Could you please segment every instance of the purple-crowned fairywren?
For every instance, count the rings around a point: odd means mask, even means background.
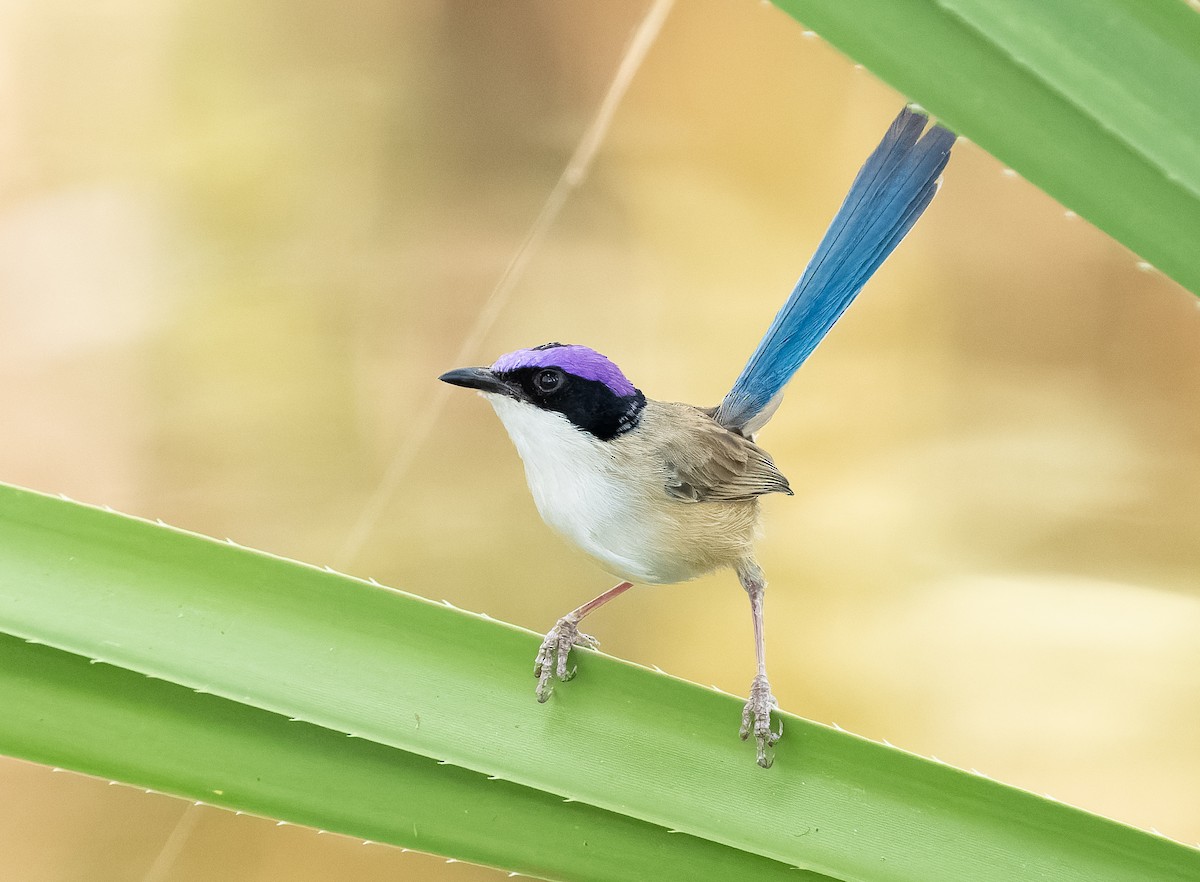
[[[788,481],[754,438],[779,405],[785,385],[933,199],[956,136],[938,124],[925,131],[926,117],[916,109],[904,108],[859,172],[808,266],[728,394],[716,408],[647,399],[608,358],[585,346],[550,343],[505,354],[489,367],[461,368],[441,375],[441,381],[478,390],[495,409],[523,460],[531,492],[542,519],[624,581],[559,619],[543,641],[534,663],[539,702],[551,695],[553,677],[569,680],[568,656],[573,646],[595,647],[598,641],[577,629],[582,618],[636,584],[680,583],[720,568],[732,567],[750,599],[758,668],[742,716],[740,737],[755,736],[758,765],[768,768],[783,726],[772,730],[770,715],[776,704],[766,673],[763,620],[764,575],[755,560],[754,542],[759,531],[759,497],[772,492],[792,494]]]

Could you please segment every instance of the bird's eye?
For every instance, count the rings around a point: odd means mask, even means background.
[[[534,384],[539,392],[546,393],[550,393],[556,391],[561,385],[563,381],[563,375],[561,371],[554,369],[547,369],[541,371],[534,376]]]

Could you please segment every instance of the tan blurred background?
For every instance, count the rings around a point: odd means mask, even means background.
[[[452,395],[425,442],[413,448],[414,428],[441,394],[438,384],[598,106],[646,2],[281,2],[25,1],[0,5],[0,480],[83,499],[379,580],[539,630],[611,581],[543,527],[528,496],[519,462],[490,409],[471,394]],[[932,209],[791,385],[785,405],[762,437],[798,493],[767,501],[768,646],[772,682],[784,707],[1193,843],[1200,838],[1200,443],[1199,301],[969,143],[960,143]],[[859,165],[903,99],[759,0],[685,0],[676,6],[619,111],[589,179],[571,199],[471,362],[551,339],[595,345],[653,397],[716,403],[794,282]],[[223,812],[0,759],[0,879],[47,880],[498,879],[501,874]],[[754,672],[748,605],[731,574],[634,594],[598,614],[592,627],[608,652],[742,694]],[[350,536],[397,453],[414,457],[354,550]]]

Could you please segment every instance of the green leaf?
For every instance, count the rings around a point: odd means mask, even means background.
[[[1200,104],[1200,15],[1178,0],[1010,0],[1001,3],[978,0],[775,0],[776,4],[1012,168],[1194,292],[1200,293]]]
[[[438,762],[431,759],[286,718],[254,708],[56,650],[0,634],[0,750],[8,754],[278,819],[544,877],[596,880],[726,880],[732,878],[821,880],[816,874],[800,874],[781,864],[611,813]]]
[[[0,700],[23,711],[0,725],[0,749],[46,762],[341,832],[566,879],[642,878],[655,860],[696,878],[767,878],[793,864],[842,880],[1185,880],[1200,875],[1200,852],[960,771],[785,715],[786,734],[771,771],[756,768],[751,747],[736,739],[740,700],[593,653],[579,653],[579,675],[544,706],[533,701],[531,667],[537,635],[365,582],[157,525],[21,490],[0,487],[0,631],[48,646],[4,640]],[[643,868],[640,873],[600,872],[588,852],[600,841],[618,865]],[[480,820],[509,812],[513,825],[496,838]],[[408,825],[416,812],[429,827]]]

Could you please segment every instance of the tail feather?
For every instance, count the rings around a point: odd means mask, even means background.
[[[717,411],[716,417],[722,425],[748,435],[758,430],[773,413],[782,389],[877,269],[908,232],[934,197],[956,135],[937,124],[922,136],[927,119],[921,112],[905,107],[857,175],[843,203],[793,291]]]

